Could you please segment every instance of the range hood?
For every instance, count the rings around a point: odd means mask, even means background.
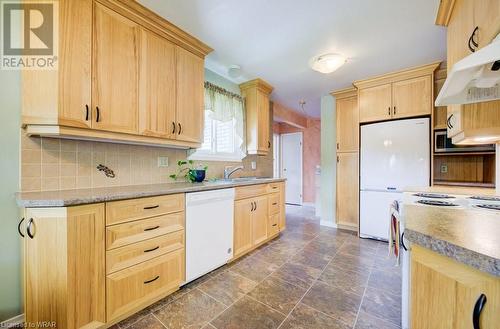
[[[490,44],[457,62],[448,73],[447,78],[435,102],[435,106],[443,106],[457,104],[468,104],[496,100],[500,99],[500,33]]]

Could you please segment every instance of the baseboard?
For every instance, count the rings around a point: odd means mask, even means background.
[[[17,326],[21,327],[19,326],[24,323],[24,314],[25,313],[21,314],[6,320],[0,323],[0,328],[12,328]]]
[[[330,221],[328,221],[320,220],[320,225],[323,226],[333,228],[337,228],[337,225],[334,223]]]

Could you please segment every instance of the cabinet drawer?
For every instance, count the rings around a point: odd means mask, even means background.
[[[183,211],[185,206],[184,194],[175,194],[173,195],[169,195],[136,199],[125,200],[121,201],[115,201],[106,203],[106,225],[111,225],[119,223],[132,221],[175,212]]]
[[[243,199],[248,198],[264,195],[268,193],[268,184],[258,184],[260,185],[256,185],[237,187],[235,189],[235,200]]]
[[[269,183],[271,184],[267,184],[269,194],[270,193],[277,193],[281,191],[281,183]]]
[[[269,215],[273,215],[279,213],[281,207],[280,206],[280,195],[276,193],[277,194],[271,194],[268,199],[269,205]]]
[[[106,281],[106,286],[107,322],[110,322],[119,317],[131,311],[134,311],[146,306],[155,300],[164,296],[169,292],[177,289],[184,280],[184,249],[180,249],[118,272],[108,275]]]
[[[268,237],[272,237],[276,235],[280,232],[279,223],[280,218],[280,214],[279,213],[274,215],[269,216],[268,223]]]
[[[106,227],[106,246],[107,250],[113,249],[159,236],[184,229],[184,212],[180,212],[178,213],[170,214],[122,224]]]
[[[106,273],[109,274],[143,262],[161,255],[180,249],[184,248],[184,230],[182,230],[140,242],[121,247],[107,252],[106,255]]]

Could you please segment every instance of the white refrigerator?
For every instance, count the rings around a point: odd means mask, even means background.
[[[417,118],[369,124],[361,126],[360,153],[360,236],[384,240],[388,240],[390,204],[395,200],[401,200],[403,189],[410,186],[428,186],[430,182],[430,118]]]

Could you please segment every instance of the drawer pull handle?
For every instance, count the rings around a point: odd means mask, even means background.
[[[144,229],[144,231],[150,231],[155,230],[161,227],[157,225],[157,226],[149,228]]]
[[[271,225],[274,227],[277,226],[276,222],[275,224]]]
[[[159,249],[159,246],[156,247],[151,249],[144,250],[144,253],[151,252],[156,250]]]
[[[159,208],[159,205],[154,205],[156,206],[150,206],[144,207],[144,210],[148,210],[152,209]]]
[[[272,205],[277,205],[276,201],[275,203],[272,203]]]
[[[153,282],[160,278],[160,276],[156,276],[156,277],[150,280],[144,281],[144,284],[148,284]]]
[[[277,189],[279,187],[275,186],[273,187],[271,188],[273,189]]]

